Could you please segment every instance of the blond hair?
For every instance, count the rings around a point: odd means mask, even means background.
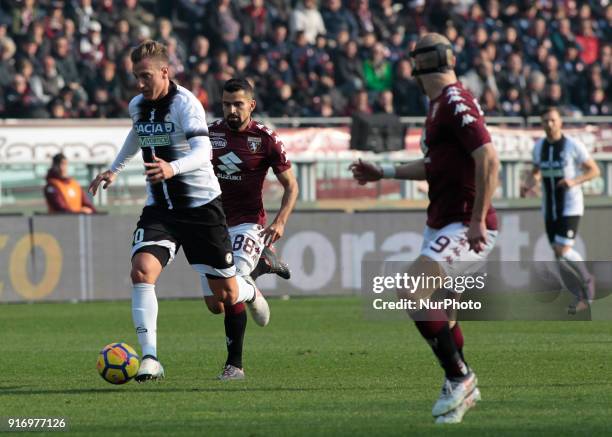
[[[162,62],[166,64],[169,62],[167,47],[163,44],[159,42],[151,40],[146,40],[132,50],[130,56],[132,63],[136,64],[140,62],[145,59],[157,59]]]

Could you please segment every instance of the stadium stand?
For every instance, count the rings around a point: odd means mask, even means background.
[[[175,80],[193,89],[209,114],[220,116],[220,85],[231,76],[248,77],[256,84],[259,114],[278,117],[347,116],[357,109],[383,113],[392,111],[401,116],[422,115],[426,107],[410,74],[410,64],[404,61],[418,36],[428,31],[442,32],[451,40],[458,55],[458,75],[480,100],[489,116],[527,116],[537,114],[543,105],[560,105],[565,115],[611,115],[612,37],[612,4],[602,0],[557,2],[445,0],[422,1],[312,0],[178,0],[174,2],[158,0],[0,0],[0,118],[126,118],[129,98],[135,94],[128,49],[146,38],[155,38],[168,44]]]

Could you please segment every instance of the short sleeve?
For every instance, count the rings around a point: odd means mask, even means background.
[[[466,93],[454,92],[452,90],[457,88],[450,88],[443,97],[447,102],[446,108],[450,126],[452,126],[455,138],[466,152],[470,153],[484,145],[491,142],[491,137],[486,126],[484,118],[484,114],[476,100],[470,95]]]
[[[591,159],[591,156],[586,147],[582,142],[573,140],[572,142],[574,146],[575,154],[576,158],[576,162],[579,166],[583,164],[587,161]]]
[[[533,149],[532,150],[532,164],[539,167],[540,165],[541,152],[542,144],[542,140],[538,140],[534,145]]]
[[[287,170],[292,166],[286,155],[286,150],[284,145],[282,141],[275,132],[271,132],[273,133],[268,137],[269,147],[269,155],[268,157],[270,166],[273,170],[275,174],[281,173]]]
[[[195,137],[204,136],[209,137],[209,132],[204,109],[199,101],[194,96],[186,96],[180,102],[182,108],[178,108],[177,112],[181,126],[187,140]]]

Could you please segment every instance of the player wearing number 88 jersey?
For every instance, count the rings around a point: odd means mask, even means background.
[[[274,132],[265,126],[251,119],[251,114],[256,105],[253,87],[244,79],[231,79],[225,83],[223,90],[223,119],[209,125],[213,154],[213,165],[221,186],[223,207],[228,223],[237,273],[248,280],[262,273],[274,272],[282,276],[288,272],[278,260],[267,258],[264,263],[263,253],[275,258],[271,245],[283,236],[286,222],[294,206],[298,192],[297,183],[282,142]],[[242,359],[243,338],[246,327],[246,315],[243,305],[225,305],[205,290],[205,300],[212,313],[225,313],[225,326],[228,357],[223,371],[219,378],[223,380],[240,379],[244,378]],[[283,188],[283,195],[279,211],[268,226],[262,196],[263,184],[270,167]],[[264,326],[268,320],[262,321],[254,318],[256,323]]]

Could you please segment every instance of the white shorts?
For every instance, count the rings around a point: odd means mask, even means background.
[[[483,251],[477,253],[470,249],[466,235],[468,228],[464,223],[452,223],[440,229],[434,229],[426,226],[423,237],[424,237],[420,254],[440,263],[443,267],[446,273],[451,276],[459,274],[465,274],[474,273],[480,270],[489,254],[494,246],[499,231],[487,230],[487,241]]]
[[[258,262],[264,247],[263,239],[259,234],[264,228],[260,224],[246,223],[231,227],[228,229],[232,246],[235,267],[237,276],[245,276],[250,274],[254,269]],[[212,291],[206,281],[202,281],[202,287],[204,296],[213,296]]]

